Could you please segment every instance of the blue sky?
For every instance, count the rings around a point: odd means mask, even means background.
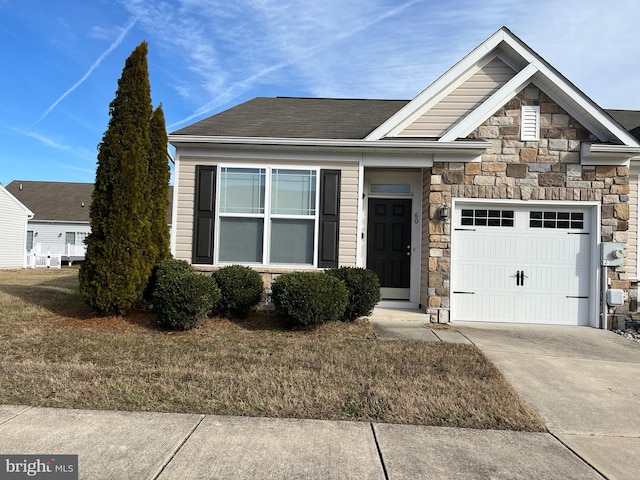
[[[97,147],[108,124],[108,106],[113,98],[125,59],[143,39],[149,42],[149,72],[154,106],[162,102],[169,132],[258,96],[282,96],[411,99],[504,24],[602,107],[640,110],[640,58],[637,53],[640,4],[637,0],[481,0],[407,0],[55,0],[0,0],[0,183],[5,185],[14,180],[94,182]]]

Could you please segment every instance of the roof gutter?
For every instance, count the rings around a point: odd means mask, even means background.
[[[584,165],[595,165],[628,166],[631,160],[635,160],[640,153],[640,147],[633,147],[626,145],[616,145],[602,144],[582,143],[580,153],[581,163]]]
[[[311,148],[333,150],[338,149],[359,152],[378,152],[448,154],[465,153],[482,154],[492,144],[484,141],[444,142],[425,140],[379,140],[375,141],[367,140],[299,138],[249,137],[230,137],[208,136],[178,135],[169,135],[169,142],[175,146],[180,145],[220,146],[257,147],[304,148]]]

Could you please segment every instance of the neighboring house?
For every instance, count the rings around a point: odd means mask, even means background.
[[[34,217],[29,221],[26,242],[26,250],[35,255],[59,254],[63,262],[69,263],[84,260],[86,248],[83,241],[90,232],[90,218],[89,214],[94,183],[30,181],[15,180],[7,186],[7,190],[11,193],[34,212]],[[171,208],[169,208],[168,217],[169,226],[171,223]]]
[[[19,268],[25,268],[25,245],[27,233],[27,222],[34,215],[31,211],[8,191],[5,187],[0,184],[0,268],[4,269]]]
[[[85,251],[84,238],[90,233],[89,218],[89,210],[93,188],[93,184],[87,183],[32,181],[14,180],[6,188],[17,198],[34,212],[34,216],[29,222],[25,249],[33,255],[46,256],[50,254],[60,255],[61,261],[69,263],[84,260]]]
[[[631,134],[640,126],[640,112],[603,110],[507,29],[503,27],[411,101],[285,98],[256,98],[168,135],[176,150],[172,247],[174,255],[206,270],[232,263],[249,264],[269,279],[281,272],[349,265],[367,267],[379,273],[385,304],[424,309],[432,322],[456,320],[601,325],[601,249],[603,242],[624,243],[624,265],[606,268],[611,288],[624,290],[626,298],[637,278],[639,140]]]

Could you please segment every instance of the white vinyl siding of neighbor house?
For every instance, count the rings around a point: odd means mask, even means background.
[[[516,75],[514,71],[498,58],[494,58],[452,92],[428,110],[409,126],[400,132],[398,136],[425,137],[439,138],[451,127],[456,124]]]
[[[285,162],[293,168],[309,168],[336,169],[341,170],[341,188],[339,238],[338,248],[339,254],[339,265],[347,265],[354,266],[356,262],[358,188],[358,164],[318,163],[303,162],[297,163]],[[177,202],[178,206],[176,218],[175,237],[175,258],[192,261],[193,235],[194,203],[197,165],[208,165],[223,164],[230,167],[230,162],[220,159],[213,160],[208,158],[181,157],[179,161],[179,172],[177,176]],[[257,161],[242,161],[242,165],[264,166],[268,163]]]
[[[0,268],[24,268],[26,260],[26,243],[27,221],[30,214],[29,210],[21,204],[8,192],[1,185],[0,187],[0,223]]]
[[[67,233],[69,232],[90,234],[90,225],[86,223],[49,222],[39,222],[34,220],[29,222],[28,230],[33,231],[33,245],[40,243],[50,245],[58,245],[63,246],[66,242]]]

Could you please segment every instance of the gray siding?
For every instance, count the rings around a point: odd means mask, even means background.
[[[431,108],[415,121],[401,132],[399,136],[439,137],[477,107],[511,79],[516,74],[513,70],[499,59],[495,58],[464,82],[452,92]]]
[[[43,223],[35,221],[29,221],[27,229],[34,232],[33,242],[34,246],[37,243],[60,246],[61,249],[64,246],[67,232],[81,232],[90,233],[90,225],[86,223],[71,224],[69,223]]]

